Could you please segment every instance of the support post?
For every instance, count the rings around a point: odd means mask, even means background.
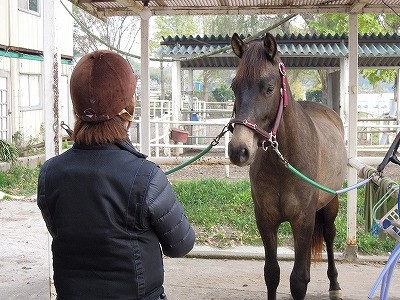
[[[141,102],[141,113],[140,140],[141,152],[151,157],[150,144],[151,135],[150,124],[150,87],[149,83],[150,81],[149,66],[150,62],[149,53],[149,21],[151,16],[151,12],[149,8],[145,6],[142,11],[140,16],[141,18],[141,96],[140,94]]]
[[[344,124],[348,125],[349,93],[349,59],[345,57],[340,59],[340,72],[341,76],[340,87],[340,117],[341,117]],[[347,136],[346,140],[347,142],[348,138]]]
[[[43,46],[44,68],[44,113],[45,135],[45,154],[46,160],[60,154],[62,150],[60,116],[60,102],[59,91],[61,63],[61,56],[59,52],[57,36],[59,31],[57,27],[59,23],[57,19],[57,6],[60,2],[53,0],[43,1]],[[48,234],[48,247],[49,269],[49,299],[54,299],[55,291],[53,283],[53,271],[51,245],[52,241],[50,234]]]
[[[349,92],[349,100],[348,145],[348,157],[350,158],[357,157],[357,106],[358,84],[358,25],[357,14],[349,14],[349,78],[348,84]],[[348,193],[347,202],[347,248],[345,252],[345,258],[350,261],[356,260],[357,256],[356,222],[357,204],[357,190],[355,189]],[[357,183],[357,171],[350,167],[348,167],[348,185],[350,186]]]
[[[327,77],[328,89],[328,93],[327,106],[333,109],[334,109],[333,104],[333,84],[334,80],[333,78],[333,74],[332,72],[328,72]]]
[[[45,132],[45,155],[47,159],[60,154],[62,149],[61,136],[60,115],[59,86],[60,80],[61,58],[58,47],[57,38],[57,29],[58,23],[56,15],[56,5],[58,5],[59,1],[49,0],[43,2],[43,14],[44,18],[43,31],[43,45],[44,67],[44,110]]]
[[[179,61],[174,61],[172,64],[172,121],[176,121],[180,120],[181,100],[181,66]]]
[[[193,90],[193,69],[189,69],[188,72],[188,89],[189,107],[190,109],[194,109]]]
[[[182,94],[181,83],[181,65],[179,61],[174,61],[172,64],[172,120],[175,121],[179,121],[181,118],[181,98]],[[177,156],[183,153],[183,148],[175,147],[172,151],[175,156]],[[173,124],[173,127],[177,127],[177,124]],[[175,144],[179,144],[181,142],[174,142]]]
[[[394,93],[394,100],[397,108],[396,115],[396,124],[399,125],[400,123],[400,68],[398,69],[397,70],[396,79]],[[398,130],[397,131],[398,133]]]

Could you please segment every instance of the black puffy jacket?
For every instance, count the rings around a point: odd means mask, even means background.
[[[52,245],[55,288],[60,299],[156,299],[163,291],[164,272],[160,244],[165,255],[172,257],[179,257],[188,253],[193,247],[195,235],[173,190],[166,176],[157,166],[135,150],[131,144],[126,142],[116,145],[112,144],[93,146],[75,144],[70,150],[45,162],[40,172],[38,184],[38,204],[53,240]]]

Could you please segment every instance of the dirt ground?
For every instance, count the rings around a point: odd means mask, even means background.
[[[263,255],[262,248],[249,247],[244,249],[206,249],[196,246],[187,258],[174,259],[165,257],[165,287],[169,300],[202,299],[206,300],[213,299],[225,300],[266,299],[266,290],[263,278]],[[0,299],[10,300],[39,299],[50,299],[49,276],[50,276],[49,237],[45,225],[35,201],[33,199],[26,201],[0,201],[0,226],[1,230],[0,251]],[[344,299],[351,300],[366,299],[376,279],[384,266],[384,259],[374,257],[363,259],[356,263],[348,263],[338,260],[339,280],[342,288]],[[311,266],[311,283],[309,284],[307,300],[328,299],[328,281],[326,277],[326,263],[319,263]],[[293,264],[289,253],[284,259],[280,259],[281,273],[281,281],[278,291],[278,299],[283,300],[291,299],[290,295],[289,278]],[[389,299],[400,300],[400,267],[397,268],[392,279]],[[373,299],[379,299],[379,287]]]

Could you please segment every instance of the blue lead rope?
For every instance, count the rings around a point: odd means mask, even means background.
[[[337,195],[342,194],[357,188],[361,187],[365,185],[370,182],[372,178],[371,176],[359,182],[358,183],[343,189],[335,191]]]

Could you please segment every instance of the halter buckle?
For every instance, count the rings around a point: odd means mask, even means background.
[[[271,146],[274,150],[279,148],[279,144],[276,139],[276,135],[271,133],[270,132],[268,139],[263,140],[262,143],[262,147],[264,151],[267,151]]]
[[[286,75],[286,68],[283,62],[280,62],[279,65],[279,70],[281,74],[281,75],[285,77]]]
[[[243,123],[244,125],[253,129],[254,130],[256,130],[257,126],[257,124],[251,122],[246,119],[243,121]]]

